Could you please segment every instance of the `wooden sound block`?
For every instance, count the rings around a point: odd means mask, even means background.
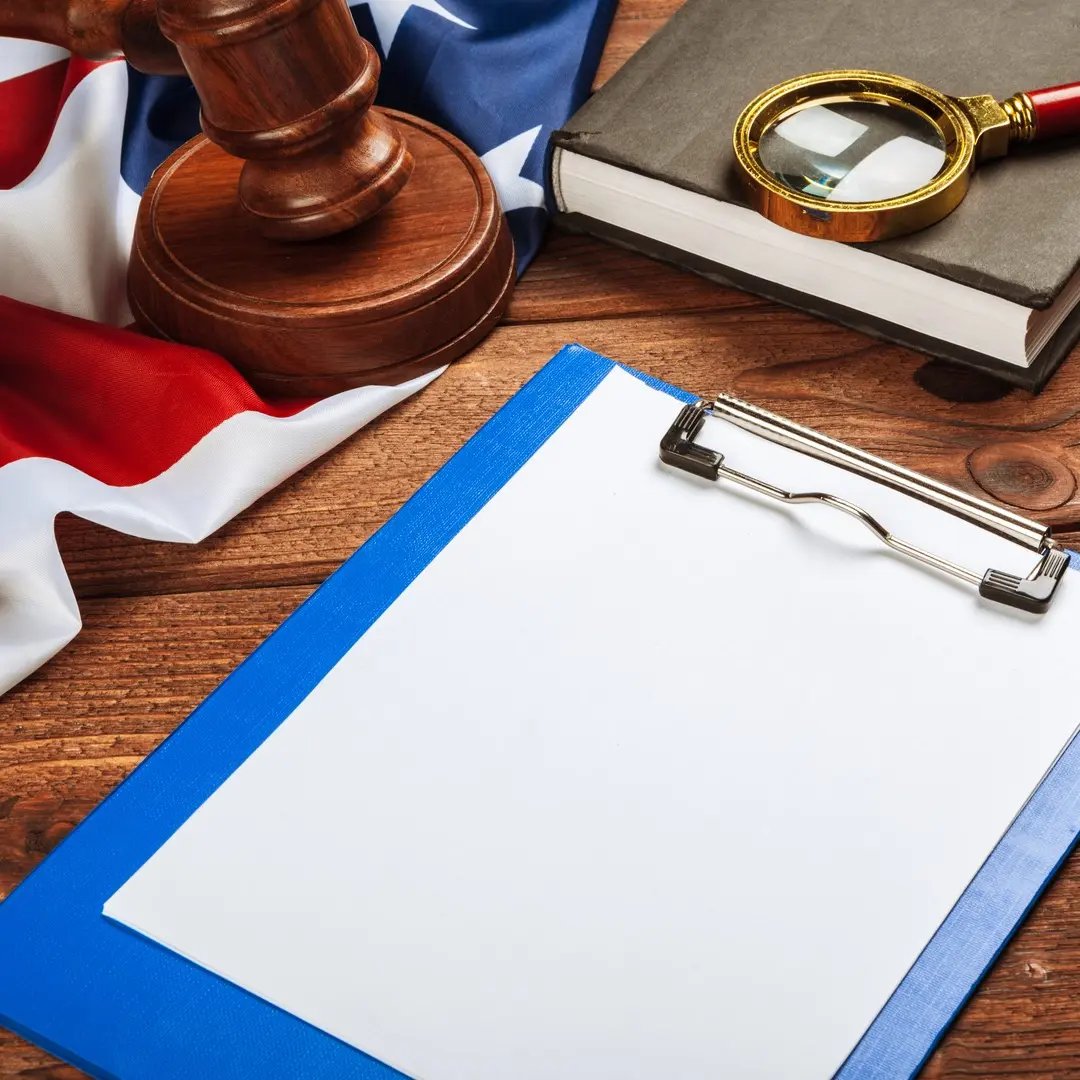
[[[450,134],[418,118],[386,110],[400,130],[416,163],[410,182],[380,214],[345,233],[299,244],[262,237],[254,218],[240,209],[237,192],[242,162],[201,136],[179,148],[155,173],[140,205],[129,275],[129,298],[138,326],[148,333],[217,351],[242,371],[260,393],[292,396],[322,395],[357,385],[398,383],[446,364],[483,339],[506,308],[514,280],[514,247],[490,177],[476,155]]]

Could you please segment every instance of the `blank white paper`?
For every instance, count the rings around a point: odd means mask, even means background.
[[[419,1080],[734,1078],[738,1080],[827,1080],[845,1059],[1073,731],[1045,671],[1078,639],[1077,588],[1068,581],[1049,616],[1028,618],[980,600],[974,590],[886,551],[858,523],[822,506],[789,507],[661,467],[656,446],[680,405],[618,369],[424,571],[287,720],[106,904],[107,915]],[[733,467],[793,488],[825,489],[862,503],[898,534],[979,569],[1030,570],[1030,554],[912,500],[713,420],[706,435]]]

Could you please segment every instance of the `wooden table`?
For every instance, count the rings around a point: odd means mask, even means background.
[[[470,436],[563,343],[575,340],[682,386],[704,393],[726,389],[975,492],[977,475],[987,489],[1053,524],[1074,544],[1080,519],[1074,476],[1080,472],[1080,361],[1075,355],[1038,399],[977,376],[958,375],[923,357],[590,240],[554,234],[520,285],[507,319],[484,344],[424,391],[308,468],[196,548],[135,540],[65,516],[56,527],[81,606],[85,628],[71,646],[0,701],[0,899],[180,722],[199,701]],[[967,1077],[1048,1080],[1080,1076],[1080,858],[1071,859],[922,1073],[927,1080]],[[665,22],[682,0],[622,0],[598,82],[602,82]],[[0,1031],[0,1078],[71,1080],[82,1074]]]

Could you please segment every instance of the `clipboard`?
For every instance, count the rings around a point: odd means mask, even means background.
[[[393,1068],[117,922],[102,911],[261,750],[381,619],[436,562],[608,379],[621,372],[617,365],[578,346],[567,346],[277,631],[0,906],[0,1022],[97,1077],[172,1080],[208,1077],[393,1077]],[[913,1076],[1080,835],[1080,746],[1069,740],[993,850],[835,1074],[843,1080]],[[938,491],[919,502],[982,527],[983,512],[995,523],[991,531],[1035,556],[1035,572],[1011,573],[1003,596],[1021,608],[1046,605],[1052,619],[1069,583],[1058,592],[1069,559],[1037,525],[964,500],[964,516],[938,504]],[[632,371],[638,381],[666,398],[664,423],[656,426],[650,454],[660,452],[719,502],[732,496],[712,491],[706,480],[734,480],[716,452],[698,442],[703,413],[721,407]],[[713,673],[694,671],[670,700],[677,711]],[[885,465],[838,446],[826,447],[846,468]],[[948,589],[936,563],[930,573],[904,566],[914,579]],[[779,502],[770,482],[739,471],[753,490]],[[620,447],[595,440],[600,468]],[[687,536],[687,520],[667,521],[675,544]],[[778,436],[772,418],[755,415],[746,420]],[[1041,624],[1041,618],[1020,611],[1020,631]],[[994,621],[997,592],[978,614]],[[806,429],[783,430],[783,437],[814,438]],[[762,580],[786,568],[761,564]],[[668,471],[662,483],[679,485],[679,475]]]

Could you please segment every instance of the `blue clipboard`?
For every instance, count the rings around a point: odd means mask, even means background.
[[[424,568],[586,399],[615,364],[578,345],[567,346],[471,439],[418,493],[275,632],[0,905],[0,1024],[102,1080],[296,1080],[332,1077],[342,1080],[382,1080],[400,1073],[163,948],[104,918],[101,907],[279,725]],[[1080,836],[1080,742],[1073,740],[1059,758],[836,1076],[843,1080],[900,1080],[916,1073]],[[635,372],[630,372],[685,404],[694,396]]]

